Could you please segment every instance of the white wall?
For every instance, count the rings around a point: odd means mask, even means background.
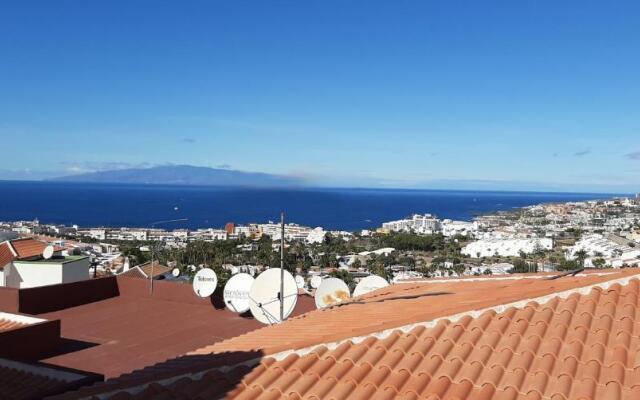
[[[86,257],[75,261],[68,262],[63,265],[62,274],[62,283],[74,282],[84,280],[90,279],[90,259]]]
[[[26,288],[79,281],[89,279],[90,275],[89,270],[90,264],[88,258],[81,258],[81,259],[64,263],[56,262],[28,262],[14,261],[5,286],[17,288]]]
[[[59,263],[26,262],[14,261],[7,282],[7,286],[17,288],[28,288],[61,283],[62,275],[62,265]]]

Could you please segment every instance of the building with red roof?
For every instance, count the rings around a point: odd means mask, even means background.
[[[147,280],[120,275],[71,283],[19,289],[15,288],[0,288],[0,374],[6,373],[10,376],[20,376],[22,370],[4,370],[2,362],[19,361],[34,371],[33,384],[44,384],[42,391],[24,391],[24,397],[16,395],[25,387],[0,376],[0,398],[22,399],[39,398],[68,391],[93,382],[138,375],[136,371],[181,357],[193,350],[261,328],[262,324],[247,316],[226,310],[220,290],[210,298],[202,298],[195,295],[191,285],[163,280],[155,282],[153,293]],[[40,378],[48,376],[40,367],[50,370],[69,371],[79,376],[71,382],[49,381]],[[293,315],[300,315],[314,308],[313,299],[306,295],[301,295]]]
[[[57,348],[42,348],[29,356],[41,367],[74,371],[79,376],[72,388],[48,392],[46,398],[59,399],[329,399],[488,399],[507,400],[640,399],[640,268],[560,274],[522,274],[505,276],[434,279],[392,285],[330,307],[315,311],[311,297],[302,296],[293,317],[281,324],[268,326],[225,310],[219,299],[201,299],[192,294],[191,286],[158,280],[152,294],[146,280],[119,276],[74,283],[16,290],[16,299],[6,298],[8,292],[0,291],[0,309],[37,319],[30,328],[48,329],[38,342],[54,343],[56,322],[60,333]],[[14,341],[22,327],[15,318],[6,326]],[[0,394],[15,389],[0,380]],[[83,376],[105,376],[107,381],[83,380]]]
[[[48,243],[33,238],[11,239],[0,244],[0,286],[19,288],[25,288],[72,282],[89,279],[90,258],[84,256],[65,256],[61,253],[66,249],[62,247],[49,245]],[[45,254],[48,247],[51,254]]]
[[[494,399],[503,400],[640,399],[640,269],[601,271],[564,276],[543,274],[471,279],[434,280],[394,285],[330,308],[308,312],[278,325],[266,327],[203,347],[167,363],[161,363],[138,372],[52,398],[59,399],[201,399],[205,398],[262,399]]]

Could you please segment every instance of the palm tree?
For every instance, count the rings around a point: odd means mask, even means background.
[[[575,252],[575,256],[578,262],[578,264],[584,268],[585,259],[587,258],[588,254],[584,249],[582,249]]]

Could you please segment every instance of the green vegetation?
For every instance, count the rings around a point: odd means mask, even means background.
[[[345,270],[338,269],[330,273],[330,276],[341,279],[342,280],[346,283],[352,293],[355,288],[356,284],[352,274]]]
[[[517,258],[513,263],[514,267],[507,272],[512,273],[523,273],[538,272],[538,267],[537,263],[529,262],[522,258]]]
[[[444,236],[440,234],[430,235],[420,235],[409,233],[393,233],[387,235],[379,236],[378,240],[380,247],[392,247],[398,250],[403,251],[409,250],[416,251],[425,251],[430,252],[444,249],[446,246],[446,240]]]

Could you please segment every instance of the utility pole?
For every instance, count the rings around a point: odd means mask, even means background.
[[[281,247],[280,256],[281,260],[280,264],[281,268],[280,285],[280,322],[284,321],[284,249],[285,233],[284,216],[284,212],[281,212]]]
[[[151,250],[151,265],[150,282],[150,293],[152,296],[153,292],[153,285],[154,267],[154,263],[153,265],[154,259],[154,251],[155,243],[152,243],[150,250]]]

